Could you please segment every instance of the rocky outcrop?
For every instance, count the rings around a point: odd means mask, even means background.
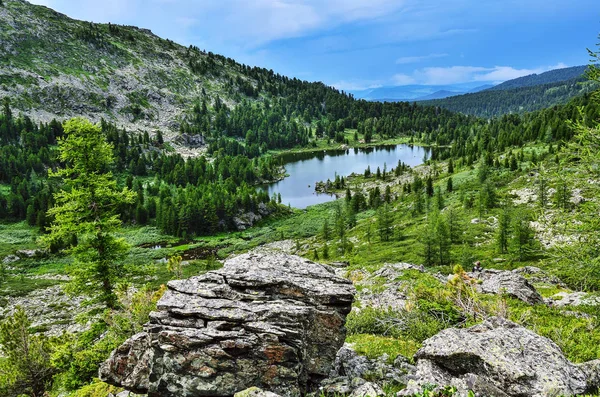
[[[598,365],[578,366],[571,363],[554,342],[508,320],[494,317],[468,329],[449,328],[425,341],[422,348],[416,353],[417,367],[415,379],[410,381],[406,390],[400,395],[410,395],[421,389],[425,384],[450,385],[457,387],[461,395],[465,395],[469,389],[481,395],[496,396],[541,396],[576,395],[584,393],[595,386],[591,374],[597,373]]]
[[[409,295],[407,289],[408,284],[404,280],[397,280],[404,275],[406,271],[411,270],[424,272],[424,267],[406,263],[386,264],[362,283],[364,287],[358,296],[361,307],[369,307],[386,310],[401,311],[405,309],[409,299]],[[383,285],[377,285],[381,278],[385,280]],[[373,288],[374,284],[377,287]]]
[[[395,359],[393,365],[389,363],[389,357],[385,354],[377,359],[373,360],[359,354],[354,350],[350,344],[344,344],[337,354],[334,366],[327,379],[322,382],[320,388],[323,393],[327,395],[342,395],[365,396],[374,390],[381,390],[381,386],[386,384],[399,385],[403,385],[407,383],[410,374],[414,373],[416,368],[408,363],[406,358],[399,356]],[[372,394],[375,396],[381,395],[379,394]]]
[[[513,270],[513,272],[523,275],[531,283],[541,283],[554,285],[564,287],[564,283],[557,277],[548,273],[537,267],[531,266],[525,266]]]
[[[483,272],[476,272],[469,274],[482,281],[481,284],[477,284],[478,289],[483,293],[495,294],[504,293],[532,305],[544,302],[543,298],[529,282],[529,281],[519,274],[511,271],[484,270]]]
[[[195,135],[184,133],[181,134],[176,136],[173,141],[179,144],[187,147],[196,148],[203,146],[205,142],[204,136],[199,134]]]
[[[600,297],[584,292],[560,292],[547,299],[548,303],[556,307],[576,306],[587,305],[592,306],[596,306],[600,305]]]
[[[167,291],[160,300],[143,332],[132,337],[112,353],[109,359],[101,366],[100,377],[105,381],[151,397],[188,396],[229,396],[253,386],[287,396],[300,396],[329,374],[337,353],[345,338],[344,318],[350,310],[355,289],[349,281],[335,276],[331,268],[292,255],[272,253],[268,254],[250,253],[226,260],[223,268],[197,277],[169,282]]]
[[[18,307],[21,307],[32,321],[31,326],[35,328],[38,332],[43,332],[47,335],[60,335],[64,332],[73,333],[81,332],[87,329],[90,324],[82,324],[76,321],[77,316],[98,306],[89,307],[83,304],[89,298],[84,296],[71,296],[64,292],[61,285],[55,285],[50,287],[35,290],[24,296],[8,296],[4,298],[0,298],[0,319],[13,315]],[[51,279],[56,280],[57,284],[61,281],[66,281],[64,277],[43,275],[45,280]],[[36,277],[30,277],[26,279],[29,282],[35,282]]]

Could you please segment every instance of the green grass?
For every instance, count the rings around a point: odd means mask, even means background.
[[[412,359],[412,358],[421,345],[413,340],[404,340],[400,338],[395,338],[377,335],[367,334],[356,334],[347,336],[346,342],[353,344],[354,350],[361,355],[366,356],[371,359],[375,359],[380,357],[384,354],[388,355],[390,363],[399,355]]]

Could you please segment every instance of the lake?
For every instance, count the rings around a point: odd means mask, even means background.
[[[422,164],[428,157],[430,152],[428,148],[403,144],[397,145],[373,147],[361,149],[355,148],[306,153],[294,153],[286,154],[283,158],[288,177],[278,182],[265,186],[271,196],[280,193],[282,197],[282,204],[289,205],[293,207],[303,209],[309,206],[335,200],[335,196],[327,194],[317,194],[314,189],[316,182],[329,180],[334,181],[336,174],[345,177],[353,173],[363,174],[368,165],[374,174],[379,166],[382,172],[386,163],[388,172],[401,161],[412,167]]]

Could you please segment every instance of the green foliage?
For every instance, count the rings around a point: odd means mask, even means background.
[[[60,159],[66,165],[50,175],[59,178],[64,182],[63,190],[55,194],[55,206],[49,210],[49,215],[55,219],[49,229],[50,234],[42,239],[49,248],[68,244],[70,253],[74,255],[74,263],[70,270],[72,281],[70,285],[73,292],[90,294],[96,302],[101,302],[110,308],[115,308],[117,303],[114,291],[116,283],[123,275],[123,267],[120,262],[126,254],[128,247],[124,240],[114,237],[122,225],[119,212],[120,206],[134,202],[134,194],[127,189],[118,189],[116,182],[110,170],[113,163],[112,146],[106,142],[100,128],[83,119],[72,119],[64,124],[66,138],[59,140]]]
[[[167,270],[174,275],[177,279],[181,279],[183,274],[182,271],[182,257],[179,255],[173,255],[168,259],[167,266]]]
[[[119,293],[121,310],[106,310],[101,321],[93,323],[90,329],[77,335],[68,334],[62,344],[53,355],[52,360],[61,373],[58,379],[62,386],[69,390],[74,390],[88,383],[97,375],[100,364],[105,361],[112,351],[119,346],[129,337],[142,330],[142,325],[148,321],[150,312],[155,309],[156,303],[167,288],[163,286],[157,291],[147,288],[143,288],[137,292],[125,291]]]
[[[42,397],[52,384],[52,379],[57,370],[52,363],[51,358],[54,348],[51,340],[40,334],[35,335],[30,332],[31,323],[23,309],[18,307],[13,315],[3,320],[0,324],[0,345],[2,349],[2,357],[0,357],[0,396],[13,396],[28,395],[34,397]]]

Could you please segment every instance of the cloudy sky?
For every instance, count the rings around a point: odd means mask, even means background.
[[[498,82],[559,67],[582,65],[588,62],[586,48],[595,48],[600,30],[600,1],[596,0],[101,0],[33,0],[38,4],[43,4],[77,19],[133,25],[151,29],[154,33],[185,45],[194,44],[201,48],[231,57],[243,63],[270,68],[282,74],[308,80],[319,80],[345,90],[355,90],[389,85],[432,84],[439,85],[472,82]]]

